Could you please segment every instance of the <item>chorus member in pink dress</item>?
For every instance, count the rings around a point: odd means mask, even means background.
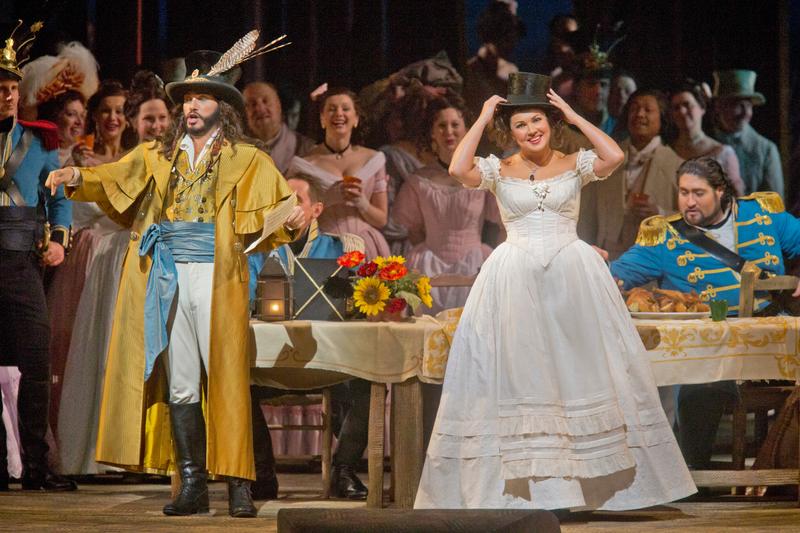
[[[460,102],[440,99],[429,104],[425,120],[425,139],[420,144],[428,145],[435,156],[435,163],[421,168],[407,178],[400,190],[391,211],[392,218],[407,229],[412,248],[407,258],[409,267],[432,277],[442,274],[475,275],[493,249],[481,241],[483,226],[489,217],[495,222],[500,222],[495,200],[489,191],[465,188],[446,171],[456,147],[466,133],[465,108]],[[432,314],[444,309],[464,306],[469,288],[434,288]]]
[[[321,98],[320,121],[324,134],[323,142],[317,145],[303,158],[295,157],[290,164],[287,175],[304,174],[312,176],[324,192],[323,202],[326,207],[319,220],[320,229],[325,233],[337,234],[352,233],[365,239],[367,256],[389,255],[389,246],[380,231],[387,223],[388,213],[386,160],[384,154],[354,143],[354,135],[363,116],[359,113],[356,95],[346,88],[329,89]]]
[[[50,424],[57,436],[62,386],[72,335],[73,326],[85,282],[101,241],[108,234],[118,230],[119,226],[107,218],[96,204],[76,203],[73,207],[73,218],[74,246],[66,261],[55,272],[47,290],[52,330],[50,346],[52,371],[54,385],[51,395]],[[106,80],[88,101],[89,129],[95,132],[93,137],[80,136],[73,146],[72,158],[75,163],[91,166],[115,160],[124,154],[123,133],[128,126],[123,111],[128,92],[117,82]]]
[[[698,84],[692,80],[688,80],[672,90],[670,94],[670,117],[677,130],[677,136],[670,144],[674,151],[684,160],[692,159],[703,156],[712,157],[720,163],[739,196],[745,195],[745,185],[741,176],[738,158],[732,147],[721,143],[707,135],[702,129],[702,122],[705,115],[710,94],[706,95],[702,85]]]
[[[130,237],[130,231],[101,214],[92,233],[97,236],[97,245],[93,259],[86,272],[86,281],[75,314],[74,324],[64,371],[61,404],[70,406],[58,412],[59,456],[63,473],[74,475],[96,474],[111,468],[106,466],[100,467],[94,459],[99,420],[100,402],[106,359],[123,260]],[[170,125],[170,116],[162,81],[150,71],[139,71],[135,75],[123,106],[123,110],[130,127],[135,133],[138,142],[148,142],[160,138]],[[75,202],[76,209],[86,204]]]

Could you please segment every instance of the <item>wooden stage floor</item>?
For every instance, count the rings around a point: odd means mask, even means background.
[[[221,531],[276,531],[276,516],[279,508],[326,507],[361,507],[365,503],[333,500],[320,500],[319,474],[280,474],[281,496],[278,501],[258,502],[259,517],[255,519],[232,519],[227,514],[226,488],[223,483],[211,483],[211,511],[209,515],[186,517],[165,517],[160,510],[168,501],[170,489],[168,484],[136,484],[84,483],[77,493],[33,493],[16,490],[0,494],[0,530],[7,531]],[[791,502],[750,502],[712,501],[708,502],[684,502],[643,510],[618,513],[590,512],[570,518],[561,525],[564,532],[635,532],[672,530],[684,532],[800,532],[800,509]]]

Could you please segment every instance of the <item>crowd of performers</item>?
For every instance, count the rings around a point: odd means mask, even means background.
[[[180,516],[208,510],[208,477],[227,479],[231,516],[256,516],[252,499],[272,499],[279,494],[273,447],[260,400],[277,393],[269,388],[249,386],[248,327],[252,280],[273,249],[289,268],[297,257],[332,258],[359,249],[369,256],[405,255],[409,267],[428,275],[479,275],[474,288],[434,288],[432,313],[466,305],[455,339],[417,502],[417,507],[633,508],[682,498],[695,490],[679,452],[693,468],[706,466],[721,412],[734,396],[729,383],[658,392],[613,277],[629,287],[657,280],[666,288],[704,292],[738,303],[738,277],[733,269],[681,237],[673,225],[681,219],[766,269],[783,273],[783,256],[800,255],[800,227],[783,206],[783,179],[778,149],[749,125],[754,107],[765,104],[752,70],[714,71],[713,87],[685,79],[666,91],[640,87],[595,44],[579,54],[568,42],[577,21],[563,16],[553,21],[549,76],[520,72],[507,58],[525,28],[506,2],[491,2],[478,27],[483,44],[461,75],[444,54],[419,61],[360,90],[320,86],[307,97],[293,98],[269,81],[251,81],[238,90],[239,65],[254,55],[197,51],[185,57],[186,71],[167,84],[150,71],[137,71],[129,84],[100,79],[93,55],[78,42],[64,44],[57,55],[27,60],[26,52],[40,25],[20,28],[7,41],[0,60],[0,129],[3,170],[0,180],[0,276],[0,306],[10,311],[2,327],[1,369],[4,429],[0,452],[0,491],[18,478],[26,490],[76,490],[72,477],[116,469],[147,474],[181,473],[181,490],[163,513]],[[356,379],[337,387],[333,496],[362,500],[368,491],[355,472],[366,446],[369,383]],[[298,132],[297,105],[311,105],[308,135]],[[681,253],[699,258],[688,267]],[[244,255],[255,240],[258,254]]]

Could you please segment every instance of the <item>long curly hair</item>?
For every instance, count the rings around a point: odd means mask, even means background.
[[[261,142],[246,136],[243,131],[242,120],[238,111],[229,103],[219,100],[219,125],[222,131],[222,139],[230,143],[235,150],[235,144],[244,142],[252,144],[263,150],[265,146]],[[171,125],[164,135],[161,151],[165,158],[171,159],[181,140],[187,132],[186,127],[186,121],[183,111],[183,104],[178,104],[173,107]]]
[[[676,180],[680,180],[681,175],[690,174],[705,179],[712,189],[723,189],[723,194],[721,200],[721,205],[724,211],[735,201],[736,195],[736,191],[720,163],[712,157],[703,156],[684,161],[679,167],[676,174]]]

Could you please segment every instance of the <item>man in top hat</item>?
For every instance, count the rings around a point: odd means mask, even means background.
[[[576,79],[573,97],[573,102],[575,110],[594,125],[598,127],[605,133],[610,135],[613,131],[617,120],[608,112],[608,100],[612,75],[612,64],[608,61],[607,54],[599,50],[599,46],[595,43],[579,59],[580,65]]]
[[[248,264],[245,250],[267,250],[292,239],[304,216],[288,186],[268,155],[241,141],[241,114],[245,110],[242,95],[233,84],[239,69],[233,64],[218,65],[221,53],[197,50],[186,58],[188,78],[166,85],[167,96],[184,111],[182,119],[175,122],[162,140],[141,144],[118,162],[87,168],[68,168],[52,172],[47,185],[68,184],[67,193],[74,200],[98,202],[112,218],[131,228],[129,249],[123,267],[106,370],[97,446],[97,461],[131,470],[164,473],[171,469],[172,443],[181,481],[180,493],[162,511],[169,516],[208,512],[207,474],[228,478],[229,512],[234,517],[255,517],[248,480],[255,479],[250,414],[248,332]]]
[[[51,473],[47,463],[48,446],[45,440],[49,414],[51,377],[50,373],[49,342],[50,329],[42,280],[42,266],[56,266],[63,261],[70,234],[71,207],[60,188],[49,191],[44,188],[45,179],[50,171],[58,168],[57,131],[54,124],[43,122],[25,122],[17,120],[19,97],[20,67],[26,57],[26,49],[42,25],[38,22],[25,34],[15,39],[13,32],[0,53],[0,279],[0,306],[4,313],[0,325],[0,364],[18,366],[21,376],[17,402],[23,467],[22,488],[26,490],[76,490],[74,482]],[[0,491],[8,490],[7,452],[5,428],[0,421]]]
[[[776,144],[755,131],[750,124],[754,106],[762,106],[765,102],[765,96],[755,90],[756,72],[749,70],[725,70],[714,72],[714,89],[713,93],[716,123],[714,137],[721,142],[733,146],[740,164],[741,175],[746,187],[745,194],[761,191],[774,191],[783,197],[785,190],[780,156]]]
[[[247,84],[243,91],[247,123],[247,128],[252,135],[264,142],[276,166],[280,172],[285,173],[292,158],[296,156],[301,157],[308,153],[315,143],[311,139],[290,129],[284,118],[283,111],[283,106],[276,87],[270,83],[257,81]]]

